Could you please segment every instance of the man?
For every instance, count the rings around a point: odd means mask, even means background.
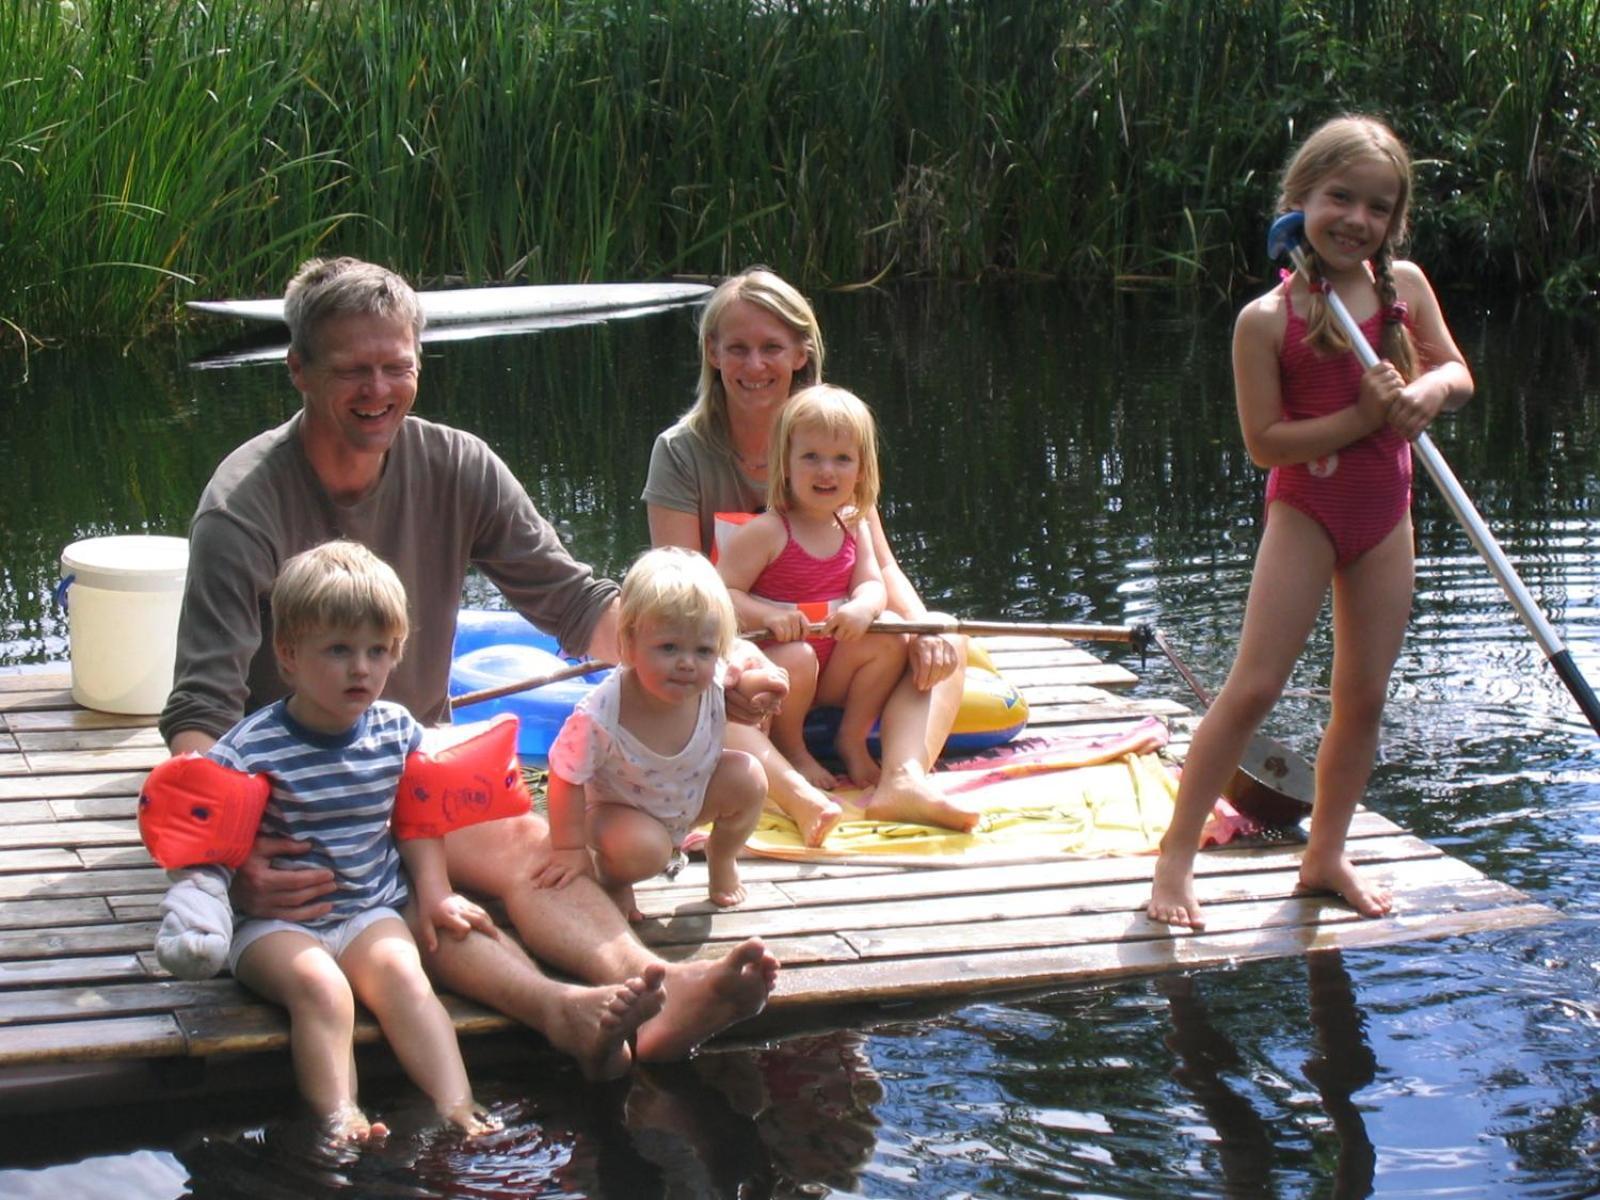
[[[337,536],[364,543],[394,568],[407,588],[415,635],[384,692],[427,724],[448,718],[448,676],[455,618],[467,567],[476,564],[526,617],[597,659],[616,660],[616,586],[572,559],[507,467],[477,437],[409,415],[417,394],[423,317],[415,292],[398,276],[374,264],[345,258],[304,263],[285,293],[289,374],[304,403],[298,415],[242,445],[217,467],[191,525],[191,564],[180,621],[175,682],[159,727],[173,753],[204,749],[243,715],[284,693],[273,656],[267,596],[284,559]],[[534,888],[530,878],[549,851],[545,823],[530,814],[452,832],[445,840],[452,883],[499,898],[523,940],[546,964],[600,986],[579,987],[550,979],[510,938],[480,933],[442,942],[428,965],[441,984],[520,1020],[575,1057],[590,1077],[613,1078],[631,1065],[634,1038],[640,1060],[680,1059],[706,1036],[764,1007],[778,963],[755,938],[713,962],[665,964],[635,939],[615,905],[588,879],[556,891]],[[234,902],[254,915],[301,921],[327,910],[328,872],[276,870],[270,858],[305,850],[304,843],[262,838],[235,880]]]

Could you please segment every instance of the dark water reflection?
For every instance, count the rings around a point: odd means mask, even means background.
[[[588,1088],[572,1073],[492,1059],[475,1073],[508,1129],[474,1147],[421,1129],[411,1090],[387,1078],[368,1088],[369,1101],[400,1127],[388,1146],[345,1163],[319,1156],[284,1087],[224,1103],[96,1113],[91,1121],[11,1118],[0,1162],[37,1168],[103,1155],[110,1191],[87,1163],[63,1175],[0,1173],[0,1194],[158,1196],[1143,1196],[1582,1195],[1600,1187],[1600,763],[1596,740],[1427,484],[1418,485],[1419,588],[1369,800],[1399,823],[1567,915],[1555,925],[1119,984],[936,1013],[882,1014],[882,1024],[714,1053],[616,1088]],[[978,617],[1158,622],[1213,684],[1226,672],[1257,534],[1261,479],[1238,445],[1226,356],[1232,305],[1132,297],[1085,307],[1053,289],[954,289],[820,298],[830,377],[872,401],[885,428],[887,517],[903,562],[934,603]],[[0,388],[0,667],[64,660],[65,627],[48,602],[62,545],[92,532],[181,532],[201,483],[226,449],[293,410],[293,397],[272,367],[195,372],[184,363],[212,343],[179,341],[36,357],[27,384]],[[618,571],[647,540],[637,498],[651,436],[687,403],[697,364],[688,315],[682,313],[428,350],[421,411],[483,433],[514,466],[581,556]],[[1600,373],[1593,325],[1524,308],[1492,311],[1455,299],[1450,316],[1480,382],[1479,398],[1434,436],[1591,680],[1600,679]],[[1328,634],[1319,629],[1271,731],[1309,754],[1326,713]],[[1181,696],[1180,683],[1152,663],[1137,694]]]

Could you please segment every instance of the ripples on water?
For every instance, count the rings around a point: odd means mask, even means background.
[[[597,1089],[564,1069],[488,1060],[473,1075],[507,1129],[475,1145],[425,1128],[412,1091],[393,1078],[368,1085],[368,1102],[397,1128],[388,1144],[357,1156],[327,1156],[282,1089],[227,1102],[13,1121],[6,1160],[42,1165],[113,1154],[55,1175],[0,1171],[3,1196],[814,1196],[1578,1196],[1600,1187],[1600,765],[1594,736],[1425,480],[1418,482],[1419,563],[1414,621],[1397,670],[1369,802],[1401,825],[1565,914],[1557,924],[1108,985],[948,1010],[884,1010],[882,1024],[706,1053],[689,1065]],[[1085,312],[1051,292],[821,298],[831,376],[874,402],[886,429],[886,506],[901,559],[935,602],[977,617],[1158,623],[1208,684],[1219,687],[1230,660],[1258,531],[1261,478],[1239,451],[1227,367],[1228,308],[1180,311],[1144,300]],[[61,545],[86,531],[178,530],[216,456],[287,411],[275,371],[190,373],[153,351],[140,376],[47,362],[27,403],[0,410],[0,663],[62,661],[65,631],[44,600]],[[687,403],[695,360],[682,315],[430,352],[424,409],[484,433],[515,465],[582,555],[616,572],[645,540],[635,504],[651,433]],[[1436,438],[1591,681],[1600,680],[1599,386],[1582,351],[1593,331],[1540,314],[1489,317],[1451,306],[1480,382],[1480,396]],[[1310,757],[1327,710],[1328,630],[1318,630],[1268,730]],[[1135,694],[1189,699],[1174,673],[1152,659]],[[49,442],[62,446],[56,465],[34,461]],[[124,446],[104,467],[88,447]]]

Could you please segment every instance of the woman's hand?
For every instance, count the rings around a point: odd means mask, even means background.
[[[780,710],[789,690],[788,673],[773,663],[752,643],[741,640],[736,642],[730,653],[724,681],[724,698],[728,720],[755,727]]]

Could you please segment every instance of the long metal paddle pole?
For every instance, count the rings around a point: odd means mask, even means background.
[[[1548,622],[1440,452],[1425,431],[1413,440],[1414,451],[1443,495],[1445,501],[1492,572],[1520,618],[1596,732],[1600,734],[1600,701],[1574,662],[1556,630]],[[1303,213],[1289,213],[1275,221],[1269,234],[1269,253],[1274,260],[1287,253],[1297,269],[1309,276],[1303,244]],[[1323,295],[1364,366],[1370,368],[1380,359],[1337,293],[1330,288]]]

